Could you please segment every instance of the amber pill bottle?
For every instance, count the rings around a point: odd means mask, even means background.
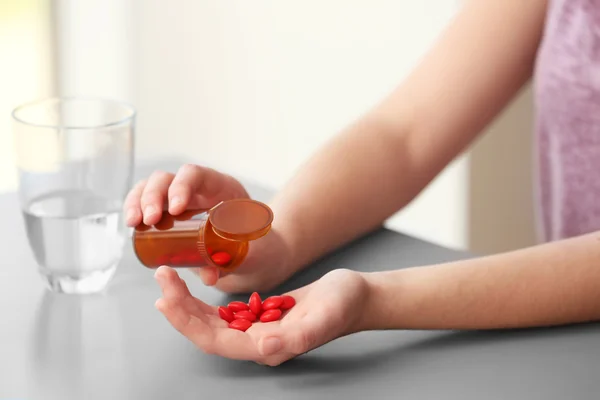
[[[213,266],[225,271],[231,271],[238,267],[246,258],[249,248],[249,242],[261,238],[269,232],[273,219],[273,212],[266,204],[250,199],[234,199],[219,203],[210,209],[190,210],[175,216],[164,211],[159,222],[152,226],[141,224],[134,229],[132,238],[134,250],[138,260],[146,267],[155,269],[164,264],[175,268]],[[226,263],[218,265],[212,260],[211,255],[223,252],[227,253],[231,259]]]

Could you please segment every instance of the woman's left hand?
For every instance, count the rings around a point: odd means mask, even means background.
[[[286,294],[295,298],[297,304],[291,309],[286,311],[278,321],[265,323],[256,322],[245,332],[229,328],[228,323],[220,318],[217,306],[209,305],[191,295],[185,283],[174,269],[162,265],[156,272],[156,278],[162,289],[163,297],[156,301],[156,306],[173,326],[204,352],[238,360],[248,360],[271,366],[275,366],[342,336],[356,332],[363,313],[367,290],[367,285],[360,273],[344,269],[334,270],[311,284]]]

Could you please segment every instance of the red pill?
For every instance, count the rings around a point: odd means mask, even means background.
[[[234,319],[234,313],[228,308],[223,306],[219,306],[218,309],[219,314],[222,319],[228,322],[232,322]]]
[[[166,265],[170,264],[171,257],[168,255],[163,255],[165,256],[161,256],[158,260],[158,263],[161,265]]]
[[[171,259],[171,263],[176,266],[183,265],[185,260],[184,256],[180,255],[173,255]]]
[[[210,247],[206,247],[206,251],[209,255],[213,256],[212,255],[214,252]]]
[[[282,297],[283,301],[280,307],[278,307],[282,310],[287,310],[292,308],[296,303],[295,299],[291,296],[287,295],[283,295]]]
[[[283,298],[280,296],[271,296],[264,301],[262,305],[263,310],[270,310],[279,308],[283,302]]]
[[[245,310],[247,311],[240,311],[234,314],[234,318],[237,319],[246,319],[252,322],[256,321],[256,314],[252,313],[254,312],[249,311]]]
[[[249,308],[247,304],[243,302],[239,301],[233,301],[229,303],[227,307],[232,311],[235,313],[237,312],[249,310]]]
[[[211,255],[211,257],[212,261],[216,264],[220,266],[226,265],[227,264],[231,261],[231,257],[228,253],[224,252],[217,252]]]
[[[202,259],[201,255],[198,253],[195,253],[187,255],[186,260],[187,262],[191,263],[195,263],[201,261]]]
[[[252,326],[252,322],[248,320],[244,319],[237,319],[229,323],[229,328],[236,329],[244,332],[245,331]]]
[[[265,311],[261,314],[260,319],[261,322],[270,322],[278,320],[281,316],[283,312],[279,309],[271,309],[266,311]]]
[[[262,301],[259,294],[257,292],[253,292],[249,299],[249,308],[255,315],[259,315],[261,313],[262,309]]]

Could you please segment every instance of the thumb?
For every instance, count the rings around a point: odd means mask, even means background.
[[[261,356],[266,357],[271,356],[279,352],[282,348],[282,343],[281,339],[277,336],[269,336],[261,339],[258,344],[258,351]]]
[[[282,353],[298,355],[305,353],[330,341],[336,338],[340,332],[340,328],[334,319],[326,318],[323,313],[317,312],[318,313],[306,316],[291,326],[286,325],[280,326],[277,330],[263,337],[258,344],[259,353],[264,356],[272,356],[278,353]]]
[[[219,278],[219,270],[214,267],[202,267],[198,268],[194,268],[193,271],[196,275],[198,275],[205,285],[210,286],[214,286],[217,282]]]

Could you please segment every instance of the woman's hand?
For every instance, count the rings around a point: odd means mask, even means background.
[[[367,292],[367,285],[360,273],[342,269],[333,271],[311,284],[286,294],[293,296],[297,304],[282,315],[279,321],[266,323],[256,322],[245,332],[229,328],[228,323],[219,317],[217,306],[209,305],[192,296],[185,283],[174,269],[162,266],[158,269],[155,276],[162,289],[163,297],[156,302],[156,306],[176,329],[206,353],[214,354],[233,359],[254,361],[261,364],[275,366],[335,339],[355,332],[362,316]]]
[[[239,181],[232,177],[209,168],[188,164],[182,166],[176,174],[156,170],[149,178],[138,182],[127,196],[124,209],[127,224],[132,227],[139,224],[154,225],[159,221],[164,209],[173,215],[178,215],[188,209],[208,209],[222,201],[238,198],[249,198],[247,191]],[[295,272],[288,267],[290,257],[287,245],[277,230],[277,217],[271,231],[264,237],[252,243],[247,260],[234,272],[227,275],[220,274],[216,268],[208,267],[194,269],[206,285],[215,286],[219,289],[228,292],[267,290],[281,283]]]

